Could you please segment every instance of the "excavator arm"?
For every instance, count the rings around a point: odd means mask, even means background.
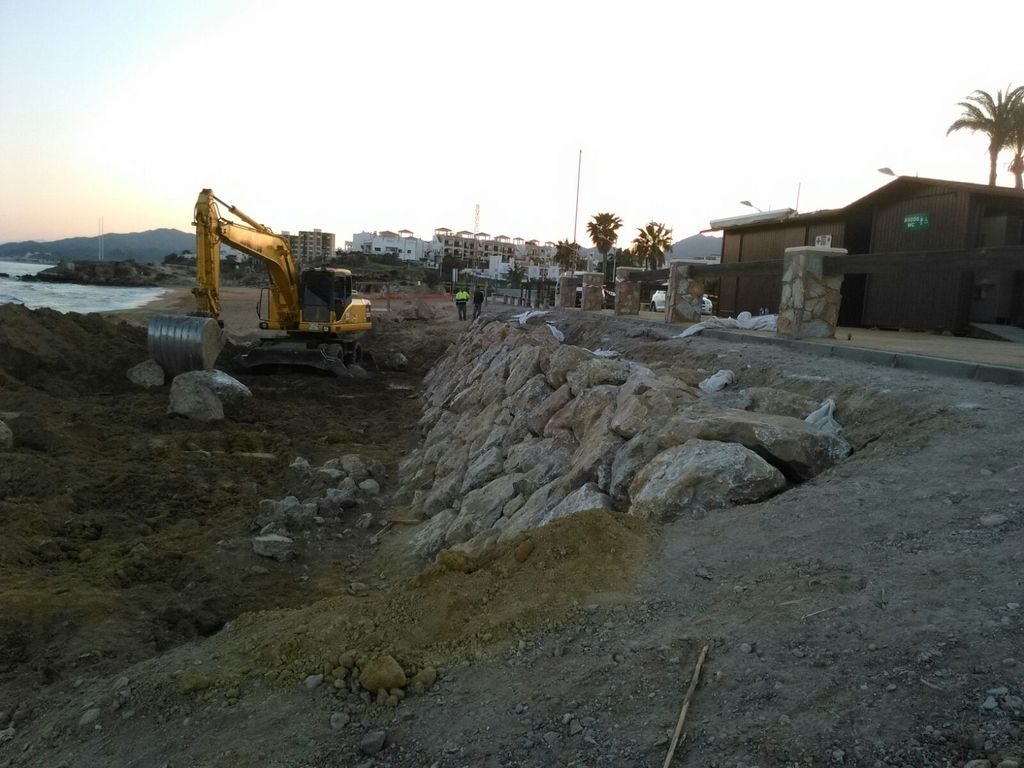
[[[287,240],[233,206],[218,199],[209,188],[200,192],[195,206],[194,221],[197,243],[197,287],[193,289],[199,313],[216,318],[220,315],[220,244],[224,243],[265,263],[271,279],[269,322],[270,328],[288,328],[298,324],[300,315],[298,281],[299,277]],[[231,214],[244,221],[244,225],[222,218],[217,202],[226,206]]]

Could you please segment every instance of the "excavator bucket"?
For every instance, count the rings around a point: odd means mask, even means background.
[[[152,316],[148,324],[148,348],[151,356],[168,374],[175,375],[192,370],[211,370],[225,343],[226,339],[217,320],[209,317],[169,315]]]

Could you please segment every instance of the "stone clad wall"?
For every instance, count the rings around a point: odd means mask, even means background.
[[[705,280],[691,277],[689,265],[673,261],[670,265],[670,274],[669,285],[666,298],[666,322],[672,323],[687,322],[700,322],[702,305],[702,298],[705,291]]]
[[[840,308],[842,276],[824,276],[823,271],[825,257],[830,254],[847,254],[845,249],[817,247],[786,248],[784,259],[784,266],[777,335],[789,338],[834,338]]]
[[[615,315],[638,315],[640,310],[640,283],[631,280],[632,273],[639,270],[627,267],[618,267],[616,271],[616,290]]]
[[[582,275],[583,286],[581,308],[585,311],[600,311],[603,307],[603,284],[604,278],[602,274],[588,273]]]

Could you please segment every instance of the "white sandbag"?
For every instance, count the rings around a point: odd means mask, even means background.
[[[842,431],[842,426],[834,419],[835,407],[835,402],[831,399],[825,399],[820,406],[806,417],[805,421],[814,426],[823,432],[838,436]]]
[[[735,318],[725,318],[711,317],[699,323],[692,324],[674,338],[685,338],[699,333],[706,329],[715,328],[766,331],[776,332],[777,328],[777,315],[773,314],[758,316],[753,316],[748,312],[742,312]]]
[[[736,376],[731,370],[723,369],[700,382],[698,386],[700,390],[706,393],[711,393],[719,391],[736,381]]]
[[[559,342],[563,342],[565,338],[564,334],[552,323],[548,322],[547,325],[548,329],[553,337]]]
[[[512,317],[518,322],[520,326],[525,326],[528,320],[532,318],[546,315],[549,311],[539,310],[528,310]]]

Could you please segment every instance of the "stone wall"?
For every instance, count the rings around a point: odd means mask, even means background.
[[[721,507],[761,500],[785,488],[788,482],[807,480],[848,455],[847,441],[792,415],[746,411],[759,403],[782,402],[793,408],[792,399],[742,391],[706,395],[691,383],[631,361],[599,356],[586,349],[557,341],[540,318],[524,326],[499,320],[486,321],[449,350],[424,380],[423,444],[403,461],[400,472],[411,515],[423,519],[410,544],[416,555],[431,557],[442,548],[457,548],[473,554],[563,516],[590,509],[618,510],[658,520],[702,515]],[[818,404],[806,401],[794,407],[801,418]]]
[[[575,288],[582,284],[580,278],[573,276],[561,276],[559,281],[558,308],[575,308],[575,303],[576,293]]]
[[[582,273],[582,295],[581,308],[585,311],[598,311],[602,309],[604,301],[603,292],[603,288],[604,276],[597,273]]]
[[[785,254],[777,334],[789,338],[834,338],[841,300],[842,276],[824,276],[823,271],[825,257],[830,254],[847,254],[846,249],[819,247],[798,247],[786,249]]]

